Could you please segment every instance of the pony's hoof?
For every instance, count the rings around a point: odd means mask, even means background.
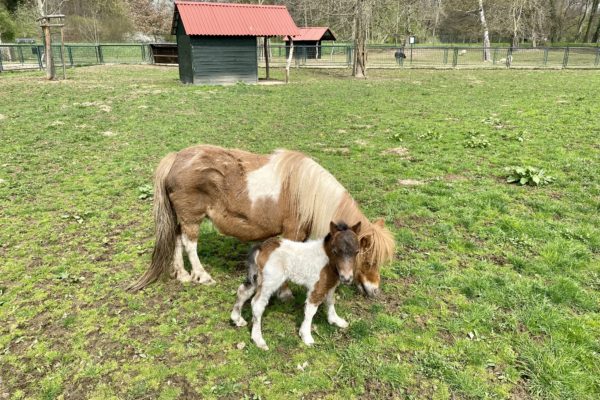
[[[205,285],[214,285],[216,282],[209,274],[205,272],[200,274],[195,274],[197,273],[192,272],[191,277],[191,279],[193,282]]]
[[[175,276],[178,281],[184,283],[191,282],[192,280],[192,276],[186,272],[182,273],[176,273],[176,276]]]
[[[310,335],[301,335],[302,340],[306,346],[312,346],[315,342],[312,336],[312,335],[308,334]]]
[[[239,319],[233,321],[236,326],[239,327],[243,327],[247,326],[247,321],[240,317]]]

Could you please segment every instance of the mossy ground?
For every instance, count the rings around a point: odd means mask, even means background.
[[[179,84],[176,69],[145,66],[103,66],[69,70],[69,81],[45,82],[40,73],[0,74],[0,395],[12,398],[332,398],[518,398],[597,399],[600,395],[600,186],[598,176],[600,169],[600,75],[594,71],[372,71],[370,80],[352,80],[344,70],[292,71],[293,84],[282,86],[194,87]],[[264,316],[264,335],[272,350],[265,353],[252,345],[248,329],[235,329],[228,320],[236,289],[244,275],[243,261],[250,245],[220,235],[205,223],[198,252],[218,284],[208,287],[163,280],[134,295],[122,289],[147,268],[154,240],[150,198],[142,199],[158,161],[165,153],[201,142],[267,153],[278,147],[307,152],[341,181],[371,218],[383,216],[397,238],[397,258],[383,270],[382,295],[369,301],[350,288],[339,289],[338,312],[352,324],[344,331],[330,327],[321,311],[315,317],[315,347],[305,348],[296,333],[302,317],[303,289],[293,287],[297,299],[289,304],[274,300]],[[556,181],[543,187],[521,187],[505,183],[505,166],[543,167]]]

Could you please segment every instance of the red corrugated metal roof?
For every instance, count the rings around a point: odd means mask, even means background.
[[[211,3],[187,1],[175,1],[175,18],[178,12],[187,35],[226,36],[283,36],[290,35],[295,36],[299,33],[298,29],[285,6],[260,5],[246,4]]]
[[[309,41],[332,40],[336,40],[335,37],[328,27],[299,27],[300,34],[294,37],[294,41]],[[287,36],[284,40],[288,40]]]

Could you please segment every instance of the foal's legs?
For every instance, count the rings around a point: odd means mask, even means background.
[[[258,287],[257,293],[252,300],[253,321],[252,332],[252,339],[258,347],[264,350],[268,350],[268,347],[262,335],[261,324],[262,315],[272,295],[281,285],[285,281],[285,277],[275,277],[263,276],[263,280]]]
[[[242,327],[247,325],[247,323],[241,315],[241,311],[243,306],[248,299],[254,294],[256,290],[256,286],[251,283],[247,281],[239,286],[237,293],[237,300],[235,304],[231,313],[231,319],[237,327]]]
[[[210,285],[215,283],[211,276],[204,269],[199,259],[197,252],[197,243],[199,231],[199,225],[194,225],[191,224],[187,225],[182,225],[182,243],[192,267],[191,280],[198,283]]]
[[[337,315],[334,305],[335,299],[335,294],[336,286],[329,290],[325,299],[325,303],[327,308],[327,318],[329,323],[337,326],[341,328],[347,328],[349,323]]]
[[[299,333],[304,343],[309,346],[315,343],[311,333],[312,320],[317,310],[320,303],[315,304],[310,301],[310,293],[308,293],[305,308],[305,316],[300,328]]]

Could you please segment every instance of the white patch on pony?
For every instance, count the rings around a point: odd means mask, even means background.
[[[276,168],[274,157],[271,157],[268,163],[247,175],[247,190],[249,198],[252,203],[253,204],[262,198],[269,198],[275,201],[278,201],[281,190],[281,180]]]

